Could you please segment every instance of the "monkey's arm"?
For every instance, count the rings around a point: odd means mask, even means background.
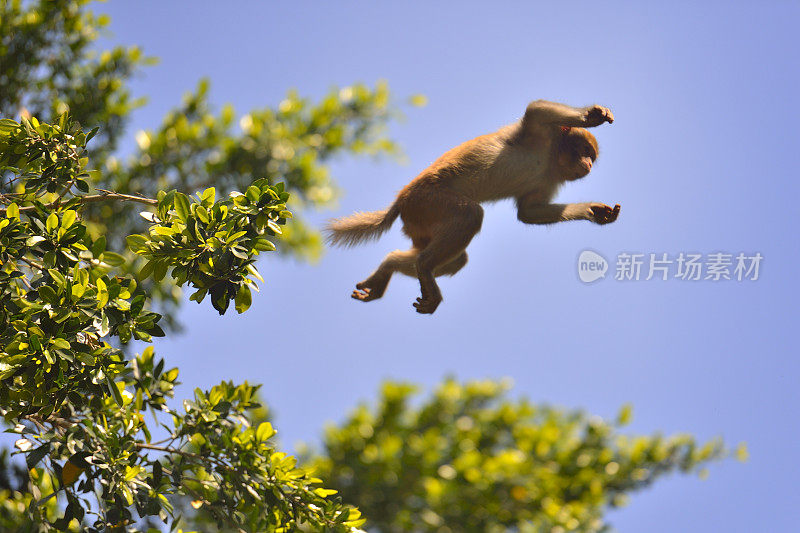
[[[608,109],[598,105],[581,108],[577,108],[558,103],[541,100],[537,100],[528,104],[523,120],[523,128],[528,128],[540,126],[596,127],[606,122],[613,123],[614,119],[612,112]]]
[[[592,202],[565,204],[530,204],[521,199],[517,200],[518,211],[517,216],[519,220],[527,224],[548,224],[572,220],[589,220],[601,225],[613,222],[617,219],[620,211],[619,203],[613,208],[605,204]]]

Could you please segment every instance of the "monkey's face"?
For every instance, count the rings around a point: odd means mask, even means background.
[[[559,148],[558,161],[565,179],[570,181],[582,178],[589,174],[598,155],[598,147],[597,142],[594,136],[586,130],[582,128],[569,128],[563,132],[563,136]]]

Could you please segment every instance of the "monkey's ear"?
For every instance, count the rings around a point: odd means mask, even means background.
[[[560,126],[561,131],[565,133],[569,132],[571,129],[571,127],[567,126]]]

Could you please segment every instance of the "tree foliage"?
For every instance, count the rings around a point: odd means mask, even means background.
[[[179,373],[154,357],[152,346],[129,362],[114,344],[161,336],[160,315],[149,310],[148,295],[139,285],[148,276],[159,281],[168,274],[172,283],[193,285],[198,303],[208,294],[213,307],[223,314],[232,301],[239,313],[249,308],[252,287],[260,276],[253,263],[259,252],[276,250],[272,241],[291,214],[286,208],[287,192],[264,179],[256,180],[245,192],[218,199],[212,187],[192,199],[174,190],[151,199],[108,191],[87,195],[86,144],[90,138],[64,115],[57,124],[0,119],[0,164],[17,192],[4,194],[0,222],[0,408],[19,437],[14,446],[25,456],[30,490],[6,498],[5,507],[24,506],[32,523],[61,530],[76,522],[89,532],[121,527],[132,531],[138,521],[153,516],[167,523],[177,521],[170,496],[188,497],[217,523],[253,531],[294,529],[299,522],[344,532],[360,524],[357,511],[346,507],[289,456],[276,450],[270,440],[275,433],[268,421],[252,427],[245,414],[255,406],[256,386],[222,383],[208,391],[197,390],[181,411],[168,406]],[[92,238],[82,214],[86,206],[115,200],[150,205],[155,210],[142,213],[149,224],[147,233],[128,236],[129,246],[147,261],[136,278],[120,270],[126,258],[107,249],[105,237]],[[46,505],[53,494],[61,497],[61,505]]]
[[[360,84],[332,90],[316,103],[292,91],[275,108],[254,109],[238,117],[230,104],[215,113],[208,100],[209,82],[201,81],[155,130],[137,132],[137,148],[130,157],[115,155],[132,111],[145,101],[132,98],[126,82],[142,67],[155,62],[138,47],[118,47],[99,53],[92,51],[98,35],[109,22],[108,16],[96,16],[85,8],[89,0],[41,0],[33,2],[12,1],[0,3],[0,117],[31,116],[53,124],[66,112],[78,123],[98,130],[86,153],[89,168],[99,169],[82,179],[89,187],[155,198],[159,192],[174,189],[187,194],[213,187],[221,194],[246,190],[257,176],[273,184],[282,182],[293,198],[295,218],[277,244],[279,251],[308,259],[316,258],[322,249],[319,232],[304,222],[301,210],[329,205],[338,195],[326,163],[339,154],[399,154],[398,148],[385,134],[385,123],[400,114],[393,108],[387,84],[380,82],[373,88]],[[126,202],[105,202],[86,206],[82,212],[88,230],[93,236],[105,235],[109,247],[124,255],[124,238],[144,230],[145,224],[134,205]],[[182,293],[173,285],[150,279],[143,284],[164,316],[165,326],[175,325],[173,311]],[[0,192],[14,192],[9,173],[0,174]],[[142,262],[128,262],[123,270],[141,267]]]
[[[425,402],[415,407],[411,401],[416,387],[401,383],[386,382],[376,407],[360,406],[340,425],[327,428],[322,451],[311,460],[318,474],[339,491],[345,501],[355,503],[369,520],[368,525],[382,532],[428,531],[442,533],[462,531],[500,532],[509,531],[532,532],[601,531],[607,528],[602,518],[607,508],[623,505],[628,494],[673,471],[689,472],[699,470],[705,463],[728,454],[720,439],[701,444],[689,435],[626,436],[618,430],[630,421],[631,406],[623,406],[615,423],[584,414],[507,398],[508,381],[479,381],[462,384],[447,379]]]

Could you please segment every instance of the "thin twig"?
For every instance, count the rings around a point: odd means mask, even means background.
[[[211,463],[227,470],[233,473],[237,472],[236,468],[213,456],[204,456],[191,452],[172,447],[158,446],[151,444],[136,442],[135,445],[138,448],[177,454],[185,457],[194,459],[202,462]]]
[[[41,271],[45,271],[46,270],[44,266],[34,261],[28,259],[21,255],[18,259],[29,265],[30,267],[35,268]]]
[[[6,192],[8,193],[0,193],[0,202],[8,204],[13,203],[17,201],[17,199],[11,197],[13,196],[17,197],[21,197],[24,195],[21,193]],[[7,185],[11,185],[10,181]]]
[[[137,202],[148,205],[157,205],[159,200],[144,197],[125,194],[98,189],[102,194],[79,196],[74,197],[81,204],[85,204],[113,200]],[[60,198],[50,204],[44,205],[45,209],[51,209],[56,208],[62,203]],[[36,206],[19,207],[19,212],[26,212],[36,210]],[[5,213],[7,209],[6,207],[0,207],[0,213]]]
[[[70,179],[64,188],[59,194],[57,200],[56,198],[55,202],[60,202],[64,197],[71,189],[74,183],[74,179]]]
[[[206,461],[211,460],[211,458],[202,456],[194,453],[170,447],[159,446],[151,444],[136,442],[135,446],[141,449],[145,449],[164,452],[169,453],[173,453],[181,455],[202,461]]]

